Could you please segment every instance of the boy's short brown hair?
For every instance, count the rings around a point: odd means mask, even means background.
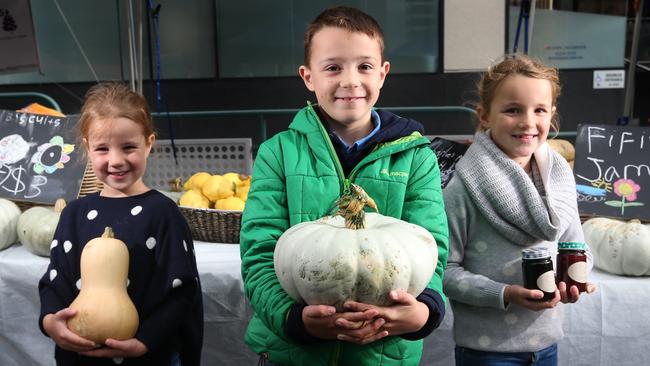
[[[371,38],[376,39],[380,47],[382,62],[384,61],[384,38],[382,30],[376,20],[367,14],[355,8],[342,6],[338,6],[324,10],[312,21],[305,32],[304,41],[304,65],[309,66],[311,51],[311,43],[314,36],[318,31],[325,27],[330,27],[341,28],[351,32],[358,32],[366,34]]]

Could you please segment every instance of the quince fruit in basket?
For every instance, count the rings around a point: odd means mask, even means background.
[[[244,177],[239,174],[240,173],[229,172],[222,175],[225,179],[227,179],[233,183],[237,186],[240,186],[242,183],[243,182],[241,178]]]
[[[236,184],[230,180],[220,175],[213,175],[205,181],[201,190],[202,194],[208,198],[211,202],[215,202],[218,200],[234,196],[236,187]]]
[[[246,202],[248,194],[250,188],[250,184],[247,185],[245,185],[238,187],[237,188],[235,195],[237,197]]]
[[[193,189],[200,191],[205,183],[211,176],[211,174],[206,172],[198,172],[194,174],[184,183],[183,188],[185,191],[189,191]]]
[[[178,202],[182,206],[186,206],[196,208],[209,208],[210,202],[208,198],[204,196],[199,192],[195,190],[189,190],[184,193],[180,198]]]
[[[232,196],[227,198],[218,200],[215,203],[215,208],[222,210],[230,210],[243,211],[245,206],[245,201],[238,197]]]

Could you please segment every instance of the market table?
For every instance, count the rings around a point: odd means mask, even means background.
[[[598,293],[583,297],[577,304],[566,305],[564,325],[566,336],[559,346],[560,365],[615,365],[620,366],[646,364],[644,352],[650,344],[650,317],[644,307],[650,303],[650,277],[636,278],[617,276],[595,270],[590,279],[598,285]],[[238,245],[195,242],[198,267],[204,292],[205,336],[202,359],[204,365],[255,365],[258,358],[243,344],[243,335],[252,310],[243,296]],[[40,307],[37,286],[40,276],[44,273],[49,259],[33,255],[20,245],[15,245],[0,252],[0,366],[53,365],[53,342],[41,334],[37,322]],[[441,366],[453,365],[452,315],[450,310],[441,326],[426,339],[422,365]]]

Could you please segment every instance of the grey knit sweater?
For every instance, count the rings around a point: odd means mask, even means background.
[[[524,247],[541,246],[549,248],[554,262],[558,241],[572,241],[585,242],[576,205],[574,181],[568,164],[545,144],[535,152],[534,159],[540,186],[535,185],[526,172],[504,154],[492,142],[488,133],[478,133],[473,144],[459,163],[454,177],[443,191],[449,226],[449,257],[444,279],[444,290],[450,299],[454,315],[454,337],[457,345],[479,350],[502,352],[538,351],[555,343],[562,338],[562,308],[569,305],[560,304],[554,308],[537,312],[515,305],[504,306],[503,291],[508,284],[522,284],[521,251]],[[592,262],[588,252],[589,268]]]

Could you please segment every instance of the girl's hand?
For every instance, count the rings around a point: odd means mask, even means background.
[[[378,312],[376,309],[368,308],[364,310],[351,312],[337,313],[335,307],[324,305],[308,305],[303,309],[302,318],[305,327],[308,333],[316,337],[323,339],[337,339],[339,334],[347,329],[352,329],[349,331],[363,338],[371,337],[384,322],[380,319],[376,319]]]
[[[562,303],[574,303],[578,301],[580,294],[579,289],[575,286],[571,286],[567,291],[566,283],[562,281],[558,284],[558,288],[560,293]],[[586,294],[590,294],[596,291],[596,286],[591,283],[586,283]]]
[[[67,325],[67,320],[74,316],[77,311],[70,308],[65,308],[54,314],[47,314],[43,319],[43,327],[45,331],[54,342],[60,347],[65,350],[81,353],[96,349],[101,346],[92,341],[81,337],[71,331]]]
[[[361,344],[366,344],[372,342],[390,335],[397,335],[415,332],[422,328],[427,322],[429,315],[429,310],[426,304],[418,301],[413,295],[401,290],[394,290],[389,293],[389,298],[395,302],[391,305],[381,307],[352,301],[346,302],[345,307],[354,311],[367,311],[373,308],[377,310],[379,319],[374,321],[373,326],[378,326],[374,334],[365,335],[350,331],[340,334],[339,339]],[[347,329],[351,326],[340,321],[338,322]],[[384,321],[382,326],[380,320]]]
[[[80,352],[82,355],[90,357],[117,358],[133,358],[142,356],[148,351],[147,347],[139,340],[135,338],[128,339],[122,341],[108,338],[105,343],[105,347],[99,348],[85,352]]]
[[[554,307],[561,301],[560,291],[556,289],[554,298],[547,301],[538,301],[544,297],[544,293],[541,290],[533,290],[527,289],[519,285],[509,285],[505,287],[504,298],[505,303],[512,303],[534,311],[538,311]]]

